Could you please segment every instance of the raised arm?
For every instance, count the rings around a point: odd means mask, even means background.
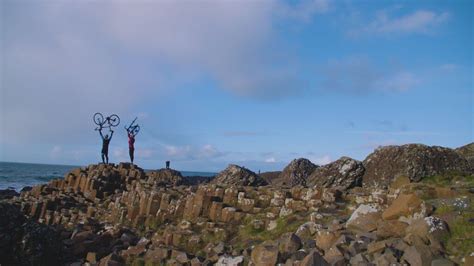
[[[104,137],[102,133],[102,129],[99,129],[99,132],[102,139],[104,139]]]
[[[111,131],[110,139],[112,139],[114,132],[113,130],[109,130]]]

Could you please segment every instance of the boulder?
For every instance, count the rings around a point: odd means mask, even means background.
[[[304,158],[300,158],[294,160],[287,165],[282,172],[279,177],[279,181],[281,185],[292,186],[301,185],[305,186],[307,179],[313,172],[318,166],[314,164],[309,160]]]
[[[448,259],[444,258],[439,258],[431,261],[431,266],[455,266],[456,264],[452,261]],[[471,264],[467,264],[467,263],[464,265],[473,265]]]
[[[408,177],[412,181],[419,182],[423,177],[441,174],[452,171],[463,172],[469,172],[470,167],[468,161],[452,149],[436,146],[428,146],[420,144],[408,144],[400,146],[387,146],[378,148],[366,158],[363,162],[365,168],[365,172],[363,178],[363,183],[370,186],[377,185],[388,186],[393,179],[401,175]]]
[[[10,199],[16,196],[19,196],[20,194],[14,190],[12,189],[2,189],[4,190],[0,190],[0,200],[6,199]]]
[[[341,157],[341,158],[333,162],[323,166],[316,168],[313,172],[307,179],[306,184],[309,186],[334,187],[337,187],[344,190],[349,189],[353,187],[362,185],[362,178],[365,171],[363,164],[361,162],[348,157]]]
[[[417,245],[415,246],[411,246],[404,250],[404,253],[402,259],[410,265],[431,266],[431,261],[432,263],[433,256],[428,246],[422,245]]]
[[[338,234],[337,236],[335,233],[328,230],[321,230],[319,231],[318,231],[315,238],[317,247],[321,249],[322,250],[328,250],[334,243],[338,238]]]
[[[225,185],[246,186],[263,186],[268,184],[266,180],[259,176],[255,173],[243,167],[236,165],[230,164],[227,168],[219,173],[211,182],[213,184]]]
[[[105,257],[104,257],[100,260],[98,265],[101,266],[114,266],[125,265],[125,264],[122,258],[114,253],[111,253],[111,254]]]
[[[299,265],[302,266],[327,266],[331,265],[322,257],[320,253],[315,250],[312,250],[301,262]]]
[[[377,222],[376,229],[377,229],[376,234],[379,237],[383,239],[393,237],[403,237],[405,233],[405,229],[407,228],[408,224],[397,220],[380,220]]]
[[[377,221],[381,219],[381,212],[377,206],[373,205],[369,205],[361,204],[352,214],[348,221],[346,223],[346,227],[349,229],[360,232],[369,232],[373,231],[377,229]]]
[[[251,260],[255,265],[260,266],[271,266],[276,265],[279,259],[279,252],[278,247],[275,243],[266,242],[262,244],[255,247],[252,251],[251,256]]]
[[[386,220],[397,219],[401,216],[408,216],[420,211],[421,211],[422,200],[418,198],[415,194],[401,194],[398,198],[394,200],[390,206],[383,212],[382,217]]]
[[[232,256],[221,256],[215,265],[218,266],[238,266],[243,265],[244,257],[242,256],[230,257]]]
[[[302,243],[300,238],[296,235],[293,233],[286,233],[280,237],[279,242],[279,251],[283,260],[287,259],[288,258],[294,253],[301,248]]]
[[[431,216],[427,217],[414,220],[411,223],[405,230],[406,234],[412,234],[417,236],[421,238],[426,243],[431,242],[429,243],[435,244],[446,239],[449,235],[448,226],[446,222],[437,217]],[[438,248],[437,246],[433,248]]]

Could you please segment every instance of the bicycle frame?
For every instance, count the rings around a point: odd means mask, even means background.
[[[111,130],[112,127],[116,127],[120,123],[120,119],[117,115],[113,114],[109,116],[108,116],[104,119],[102,114],[101,113],[97,113],[93,115],[94,123],[99,126],[94,130],[101,130],[104,128],[108,128]]]
[[[130,124],[128,127],[124,127],[128,133],[134,135],[134,136],[138,134],[140,130],[140,128],[138,124],[135,124],[135,123],[137,119],[137,116]]]

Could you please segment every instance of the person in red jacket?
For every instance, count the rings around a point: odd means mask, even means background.
[[[134,148],[135,136],[132,132],[128,131],[127,130],[128,134],[128,138],[129,150],[129,154],[132,165],[133,164],[134,158]]]

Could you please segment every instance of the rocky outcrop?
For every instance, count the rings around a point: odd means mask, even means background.
[[[353,159],[348,157],[342,157],[336,161],[320,167],[314,170],[312,174],[308,177],[306,182],[308,186],[335,187],[345,190],[353,187],[362,185],[362,179],[365,169],[362,162]]]
[[[186,183],[181,173],[181,172],[171,169],[167,169],[163,168],[155,171],[151,171],[147,173],[147,181],[149,184],[153,184],[156,186],[177,186],[186,184]]]
[[[277,184],[279,181],[279,177],[281,173],[281,171],[273,171],[269,172],[264,172],[259,174],[259,176],[260,176],[264,179],[270,184]]]
[[[47,226],[28,219],[20,212],[19,208],[10,204],[0,202],[0,264],[5,265],[60,265],[64,260],[64,252],[58,232]]]
[[[288,165],[283,170],[278,179],[278,183],[282,185],[291,186],[301,185],[305,186],[307,179],[313,172],[318,166],[314,164],[309,160],[304,158],[300,158],[294,160]]]
[[[50,188],[54,188],[65,191],[66,190],[71,190],[77,193],[80,192],[87,198],[91,200],[98,198],[102,199],[114,194],[116,190],[121,191],[126,189],[126,185],[131,183],[134,180],[145,178],[145,172],[140,168],[134,165],[127,163],[121,163],[117,166],[110,164],[104,164],[92,165],[82,168],[77,168],[66,174],[64,179],[57,179],[50,181],[48,185]]]
[[[471,167],[471,171],[474,172],[474,142],[455,149],[455,151],[463,157],[469,162]]]
[[[259,176],[255,173],[246,168],[231,164],[224,170],[219,173],[211,182],[211,183],[215,184],[226,185],[249,186],[263,186],[268,184],[266,180]]]
[[[0,190],[0,200],[5,199],[10,199],[14,197],[14,196],[18,196],[19,194],[19,193],[12,189],[3,189],[5,190]]]
[[[419,181],[424,177],[441,174],[453,171],[460,172],[465,172],[469,171],[469,165],[467,161],[452,149],[436,146],[428,146],[420,144],[409,144],[400,146],[386,146],[377,149],[364,160],[363,164],[365,168],[365,173],[363,177],[363,183],[367,185],[380,185],[384,186],[389,185],[392,180],[399,176],[406,176],[412,181]]]
[[[177,174],[171,171],[163,176],[146,174],[140,168],[126,164],[102,166],[96,165],[74,170],[62,179],[34,187],[18,196],[5,200],[10,207],[4,208],[0,201],[0,263],[5,265],[24,264],[43,264],[42,259],[45,253],[57,260],[49,264],[134,265],[248,265],[390,265],[394,264],[435,265],[439,262],[446,263],[469,261],[470,252],[464,252],[456,246],[458,241],[468,246],[471,205],[474,199],[470,191],[470,178],[460,176],[452,186],[443,181],[443,186],[430,182],[410,183],[408,177],[397,179],[389,188],[368,186],[346,189],[357,177],[344,171],[357,173],[361,163],[348,158],[341,159],[323,167],[329,178],[318,186],[287,186],[272,185],[260,186],[256,175],[243,167],[231,166],[210,184],[189,185],[172,181]],[[61,255],[50,254],[47,237],[42,243],[35,232],[52,237]],[[32,243],[26,251],[23,245],[18,246],[20,239]],[[451,233],[449,228],[462,228],[463,234]],[[347,178],[332,178],[337,172]],[[15,256],[20,253],[25,259]]]

